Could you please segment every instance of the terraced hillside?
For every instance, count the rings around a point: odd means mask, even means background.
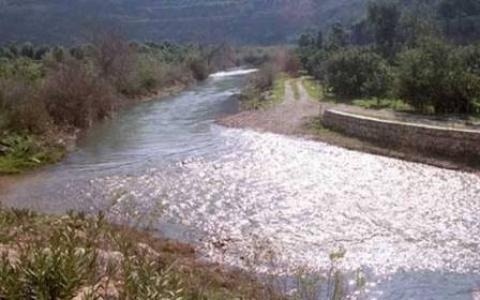
[[[365,0],[0,0],[0,42],[16,41],[49,42],[57,41],[74,42],[81,37],[81,33],[89,27],[104,23],[118,25],[133,38],[140,40],[156,40],[161,39],[210,41],[227,40],[244,43],[269,44],[292,40],[299,31],[307,27],[326,26],[336,21],[354,20],[362,14]]]

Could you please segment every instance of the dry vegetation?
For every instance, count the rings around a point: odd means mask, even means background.
[[[53,162],[61,158],[61,149],[70,145],[66,141],[72,141],[76,132],[89,128],[96,122],[109,117],[122,105],[137,99],[157,95],[159,91],[176,89],[187,86],[196,81],[205,80],[212,71],[245,62],[236,58],[237,53],[226,44],[216,45],[180,45],[167,42],[139,44],[126,40],[121,33],[115,30],[98,30],[86,37],[85,44],[72,48],[37,46],[27,43],[21,45],[11,44],[0,49],[0,173],[17,173],[30,168]],[[244,56],[255,62],[255,54],[261,58],[260,52]]]
[[[240,271],[225,271],[218,266],[197,261],[193,247],[175,242],[154,238],[147,233],[107,224],[102,214],[95,218],[89,218],[82,214],[71,213],[62,217],[41,216],[25,210],[0,210],[0,300],[28,299],[166,299],[281,299],[280,297],[248,275]]]

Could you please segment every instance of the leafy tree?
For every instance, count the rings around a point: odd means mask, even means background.
[[[395,2],[383,0],[381,1],[371,2],[368,7],[368,15],[367,19],[372,29],[376,45],[380,52],[385,57],[390,59],[394,57],[398,38],[399,22],[401,14],[399,7]]]
[[[480,2],[477,0],[442,0],[438,7],[438,11],[441,16],[446,19],[464,18],[464,17],[476,15],[480,15]]]
[[[303,48],[307,48],[311,47],[315,45],[315,39],[313,35],[309,32],[305,32],[301,34],[298,40],[298,43],[299,47]]]
[[[386,61],[379,55],[367,48],[348,48],[340,51],[334,54],[328,59],[326,69],[326,77],[328,85],[336,95],[350,98],[357,97],[382,97],[386,95],[392,80],[391,70]]]
[[[332,27],[329,33],[327,49],[331,51],[334,51],[347,46],[349,42],[349,35],[342,24],[338,23],[337,23],[332,26]]]
[[[50,50],[49,46],[43,45],[38,47],[35,50],[34,58],[35,60],[39,60],[43,59]]]
[[[442,0],[438,6],[438,14],[444,25],[444,30],[448,37],[455,41],[462,42],[467,42],[479,39],[480,37],[480,2],[477,0]]]
[[[25,42],[20,49],[20,55],[24,57],[31,58],[33,59],[34,57],[34,48],[32,44],[28,42]]]
[[[323,48],[324,40],[323,36],[323,32],[320,30],[319,30],[316,37],[315,44],[316,48],[319,49]]]
[[[471,63],[479,58],[479,49],[468,49],[460,47],[455,47],[443,41],[434,39],[427,39],[417,48],[407,50],[399,56],[399,65],[397,83],[398,96],[406,101],[419,110],[425,112],[432,107],[435,113],[468,113],[472,111],[474,102],[480,95],[480,80],[478,62],[469,67]]]

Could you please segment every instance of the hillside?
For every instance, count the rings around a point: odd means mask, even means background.
[[[167,39],[179,41],[191,40],[203,42],[225,40],[242,43],[259,44],[268,44],[291,41],[300,30],[309,27],[324,27],[337,21],[348,21],[356,19],[363,14],[364,0],[100,0],[0,0],[0,43],[12,41],[52,42],[61,41],[68,43],[75,43],[87,28],[107,24],[121,27],[131,38],[139,40],[154,40]]]

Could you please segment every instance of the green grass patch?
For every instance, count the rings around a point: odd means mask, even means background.
[[[322,87],[319,83],[312,78],[311,77],[307,77],[303,79],[303,84],[305,88],[305,89],[311,98],[318,101],[322,100],[324,96],[323,92]]]
[[[412,107],[401,100],[397,99],[355,99],[351,101],[352,105],[368,109],[390,109],[396,111],[413,111]]]
[[[44,165],[54,163],[60,160],[64,157],[65,153],[64,147],[57,145],[50,145],[50,144],[38,141],[34,136],[18,134],[9,134],[0,139],[0,174],[16,174],[24,172],[24,171],[34,169]]]

